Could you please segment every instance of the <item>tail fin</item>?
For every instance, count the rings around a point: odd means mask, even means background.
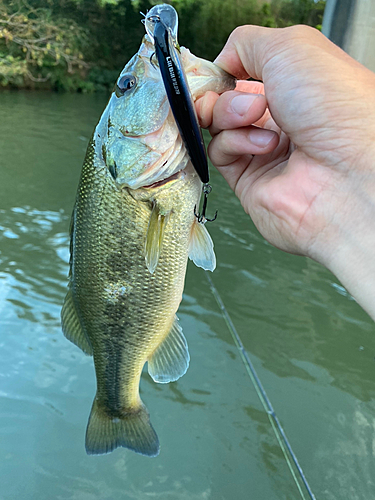
[[[144,404],[135,412],[124,415],[120,418],[112,418],[102,411],[98,406],[97,400],[95,398],[91,411],[86,432],[86,452],[90,455],[97,455],[109,453],[118,447],[125,447],[145,456],[156,457],[159,453],[159,441],[157,435],[150,422],[148,412]]]

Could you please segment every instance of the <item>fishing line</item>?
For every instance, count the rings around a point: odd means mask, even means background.
[[[217,289],[208,273],[204,272],[209,283],[211,291],[221,311],[223,317],[238,349],[242,360],[245,364],[246,370],[253,384],[259,398],[267,414],[276,437],[297,487],[302,498],[306,498],[301,484],[297,476],[299,476],[311,500],[316,500],[316,499],[309,485],[302,469],[271,403],[269,398],[249,357],[244,347],[240,337],[233,323]]]

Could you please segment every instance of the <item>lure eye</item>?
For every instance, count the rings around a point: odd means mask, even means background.
[[[132,75],[123,75],[118,81],[116,87],[116,95],[119,97],[132,88],[136,85],[136,78]]]

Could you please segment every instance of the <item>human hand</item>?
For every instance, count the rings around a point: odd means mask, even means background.
[[[202,126],[208,128],[213,138],[208,149],[209,156],[239,198],[244,208],[265,238],[277,247],[290,252],[308,256],[322,263],[338,276],[343,283],[368,311],[375,317],[375,263],[372,254],[375,237],[375,75],[347,55],[316,30],[305,26],[277,29],[243,26],[234,31],[216,62],[222,68],[239,78],[251,77],[264,82],[239,82],[236,91],[228,92],[219,97],[211,91],[197,102],[197,110]],[[362,299],[364,280],[369,285],[365,287],[368,298]],[[243,109],[236,113],[236,101]],[[369,283],[370,274],[374,279]]]

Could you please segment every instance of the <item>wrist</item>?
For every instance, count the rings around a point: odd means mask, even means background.
[[[338,187],[342,200],[337,211],[331,215],[330,223],[326,227],[324,235],[312,249],[310,256],[325,266],[340,280],[343,285],[359,304],[371,317],[375,320],[375,179],[371,179],[373,174],[375,178],[375,164],[372,170],[361,178],[357,170],[353,170],[352,179],[347,179],[348,188]]]
[[[365,311],[375,320],[375,261],[374,256],[375,234],[372,238],[350,239],[343,245],[338,246],[336,251],[327,267],[340,281],[343,285]]]

